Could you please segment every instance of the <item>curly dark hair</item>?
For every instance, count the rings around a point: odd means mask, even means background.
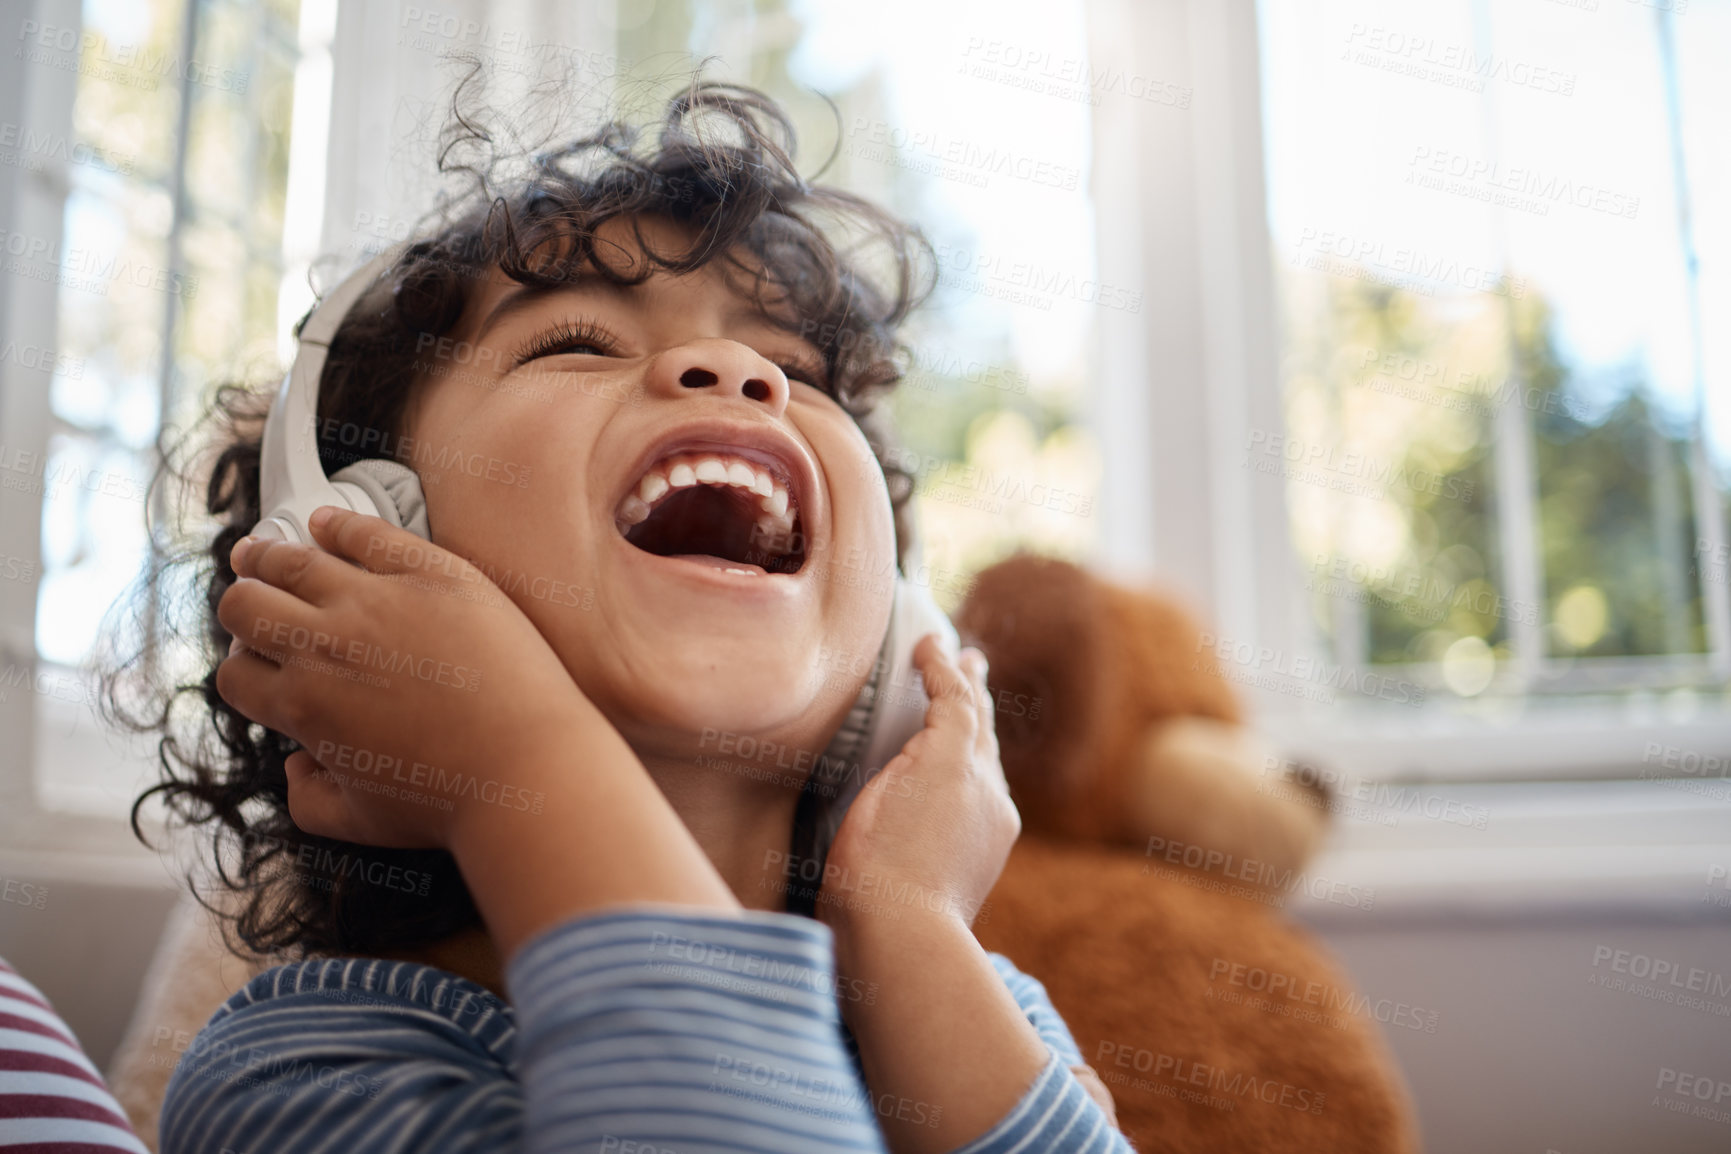
[[[810,340],[824,354],[828,392],[860,423],[890,484],[899,562],[907,555],[912,476],[892,463],[895,443],[878,402],[899,380],[908,358],[897,329],[930,290],[931,249],[919,231],[851,193],[807,181],[794,166],[795,134],[786,112],[760,91],[696,79],[669,100],[657,133],[613,119],[583,137],[527,155],[504,156],[484,116],[467,106],[478,67],[456,87],[438,155],[440,173],[460,187],[422,225],[386,275],[353,306],[331,344],[318,399],[320,460],[328,473],[356,459],[354,447],[336,442],[341,429],[380,430],[384,445],[401,444],[405,410],[420,378],[415,350],[456,327],[476,286],[495,269],[526,286],[549,287],[595,276],[636,284],[659,270],[678,275],[719,260],[733,283],[748,284],[766,317]],[[148,844],[139,816],[147,802],[159,798],[172,824],[200,828],[200,843],[214,859],[214,880],[187,879],[198,899],[223,919],[231,949],[264,957],[412,950],[482,923],[452,856],[445,851],[381,849],[307,835],[289,817],[284,763],[297,743],[243,716],[217,694],[215,673],[232,640],[216,617],[216,605],[235,579],[229,551],[260,519],[260,439],[275,383],[267,387],[223,386],[201,424],[164,452],[159,479],[203,490],[203,507],[216,524],[159,541],[129,610],[137,634],[122,644],[111,626],[102,695],[104,714],[115,726],[156,735],[161,777],[132,806],[132,828]],[[635,227],[650,215],[679,223],[692,242],[679,252],[658,251],[637,234],[644,257],[630,274],[597,257],[597,229],[613,220]],[[172,635],[196,650],[201,677],[175,676],[164,649]],[[839,233],[854,239],[845,250],[830,238]]]

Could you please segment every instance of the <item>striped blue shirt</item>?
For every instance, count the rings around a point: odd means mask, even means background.
[[[885,1150],[878,1116],[935,1124],[941,1104],[875,1098],[866,1088],[836,999],[873,993],[836,983],[830,929],[809,918],[754,910],[730,917],[630,909],[587,916],[554,927],[523,946],[506,970],[510,1004],[474,982],[422,964],[366,959],[325,959],[278,967],[258,976],[219,1008],[176,1065],[160,1121],[162,1154],[545,1154],[580,1151],[619,1154],[718,1154]],[[1007,1117],[964,1148],[967,1154],[1129,1154],[1131,1148],[1068,1070],[1083,1060],[1041,985],[996,954],[991,961],[1051,1051],[1050,1061]]]

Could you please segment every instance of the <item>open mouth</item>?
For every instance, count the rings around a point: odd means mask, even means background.
[[[658,556],[717,561],[744,573],[791,574],[799,571],[805,560],[804,535],[791,481],[780,466],[727,450],[676,452],[652,464],[615,510],[616,525],[627,543]]]

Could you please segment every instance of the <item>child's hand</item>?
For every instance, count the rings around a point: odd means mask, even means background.
[[[965,649],[958,662],[946,657],[935,636],[926,636],[913,653],[931,700],[924,729],[862,790],[842,822],[825,867],[818,914],[835,932],[836,966],[847,987],[875,990],[875,997],[841,1000],[840,1011],[859,1044],[860,1057],[890,1149],[902,1154],[948,1151],[970,1144],[1010,1111],[1050,1057],[1048,1049],[971,931],[972,921],[998,877],[1021,826],[999,763],[983,654]],[[902,1111],[909,1102],[923,1109]]]
[[[1021,828],[1000,764],[984,657],[976,648],[963,649],[959,664],[944,653],[934,633],[921,639],[912,654],[931,701],[924,728],[866,785],[850,807],[833,844],[825,868],[824,894],[817,907],[821,918],[846,936],[932,913],[971,924],[998,877]]]
[[[288,758],[289,809],[296,824],[308,833],[364,844],[403,848],[443,848],[463,815],[482,805],[539,812],[538,793],[548,787],[529,769],[576,717],[596,713],[530,620],[469,562],[381,519],[329,507],[314,514],[313,534],[323,548],[247,538],[232,553],[237,579],[220,600],[217,616],[236,643],[217,670],[216,687],[223,698],[248,717],[296,740],[304,748]]]

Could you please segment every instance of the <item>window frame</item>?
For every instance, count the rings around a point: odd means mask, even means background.
[[[41,539],[45,500],[13,500],[0,505],[0,552],[29,565],[30,577],[0,587],[0,649],[10,671],[28,665],[32,692],[9,694],[0,703],[0,727],[15,739],[0,744],[0,844],[33,860],[62,863],[60,872],[87,872],[105,861],[127,869],[159,858],[111,814],[49,803],[40,784],[51,771],[45,760],[54,753],[88,756],[118,741],[95,712],[95,679],[87,668],[66,666],[37,656],[35,628],[42,563]],[[14,360],[0,367],[0,433],[7,448],[43,460],[57,431],[82,436],[99,445],[111,444],[106,435],[72,426],[53,413],[50,396],[52,371],[22,367]],[[0,182],[0,219],[11,230],[42,236],[54,247],[64,243],[64,220],[74,182],[64,160],[48,157],[34,170],[18,166]],[[78,72],[37,66],[18,69],[15,89],[0,89],[0,112],[9,120],[50,139],[72,139]],[[165,239],[166,267],[176,277],[185,270],[180,238],[200,217],[185,194],[195,73],[180,68],[173,157],[165,185],[174,209]],[[58,292],[17,293],[15,277],[0,279],[0,308],[7,333],[59,332]],[[177,294],[168,293],[162,319],[162,348],[158,378],[161,420],[172,420],[175,412],[175,331],[184,311]],[[24,18],[60,28],[83,29],[81,0],[36,0]],[[209,0],[187,0],[180,17],[178,59],[195,60],[198,27]],[[298,63],[307,47],[275,39],[251,45],[254,54],[290,52],[298,87],[303,76]],[[159,487],[151,494],[151,524],[166,524],[165,492]],[[126,761],[141,756],[154,765],[155,744],[135,741]],[[160,820],[143,813],[139,825],[154,843],[163,829]],[[77,703],[50,699],[49,685],[78,697]],[[262,255],[246,237],[249,267]],[[287,266],[280,251],[269,263],[278,274]],[[69,720],[73,721],[66,735],[46,732]],[[261,8],[254,19],[273,18]],[[260,98],[256,87],[246,99]]]
[[[157,859],[111,818],[98,818],[41,806],[36,786],[40,704],[37,692],[7,693],[0,702],[0,727],[13,738],[0,744],[0,843],[39,866],[59,862],[120,861],[128,867]],[[31,576],[0,588],[0,644],[9,672],[27,666],[33,687],[40,684],[44,664],[36,657],[35,624],[41,567],[42,500],[0,501],[0,550],[29,564]],[[64,162],[49,156],[37,167],[16,166],[4,176],[0,215],[9,231],[39,237],[56,250],[63,243],[65,206],[72,184]],[[0,367],[0,434],[9,452],[44,458],[54,424],[50,396],[52,369],[26,367],[12,357]],[[0,92],[6,119],[46,139],[71,139],[77,74],[57,69],[38,67],[15,70],[16,86]],[[58,293],[21,291],[17,277],[0,280],[0,303],[7,333],[58,333]],[[26,18],[61,27],[82,28],[79,0],[36,0]]]
[[[1108,574],[1165,585],[1201,615],[1212,636],[1315,663],[1329,653],[1302,590],[1281,477],[1239,467],[1249,429],[1285,429],[1278,367],[1280,354],[1264,159],[1259,22],[1256,0],[1090,0],[1090,46],[1096,69],[1149,72],[1194,90],[1188,112],[1107,100],[1096,110],[1093,173],[1103,279],[1142,290],[1147,307],[1140,316],[1102,316],[1098,325],[1093,424],[1104,454],[1100,561]],[[1630,778],[1649,775],[1652,743],[1731,754],[1731,706],[1710,701],[1692,716],[1666,720],[1660,703],[1631,698],[1609,717],[1599,701],[1536,695],[1514,701],[1504,721],[1478,703],[1412,709],[1353,700],[1322,710],[1257,694],[1255,723],[1281,745],[1379,779],[1515,781],[1560,778]],[[1516,662],[1506,678],[1542,689],[1589,689],[1611,678],[1625,691],[1682,673],[1722,691],[1730,664],[1724,591],[1707,582],[1710,631],[1722,644],[1707,655],[1579,660],[1566,674],[1547,661]],[[1532,483],[1531,425],[1523,406],[1508,406],[1496,465],[1517,483]],[[1509,495],[1499,511],[1499,533],[1532,535],[1536,508]],[[1717,489],[1700,468],[1706,454],[1697,422],[1690,489],[1697,505]],[[1435,677],[1432,667],[1358,665],[1422,683]],[[1707,541],[1723,541],[1724,508],[1709,505]],[[1537,587],[1541,575],[1528,563],[1514,575],[1522,588]]]

